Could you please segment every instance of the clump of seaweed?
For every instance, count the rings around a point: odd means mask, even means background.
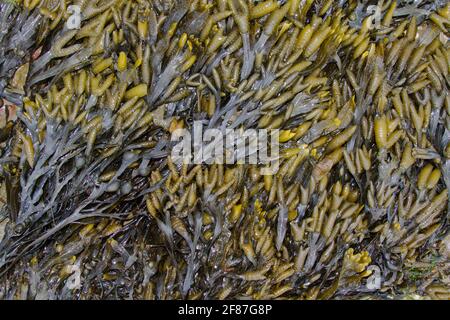
[[[376,2],[295,0],[101,1],[35,0],[0,4],[0,98],[16,106],[17,121],[6,118],[1,140],[0,177],[5,205],[0,210],[0,299],[295,299],[416,298],[449,299],[449,229],[450,151],[449,46],[450,4],[446,1],[380,1]],[[225,134],[227,129],[279,130],[279,170],[265,175],[266,163],[180,163],[173,156],[174,138],[180,128],[193,135],[195,124]],[[79,27],[70,28],[74,15],[73,6],[80,8]],[[207,150],[215,148],[217,140],[203,146]]]

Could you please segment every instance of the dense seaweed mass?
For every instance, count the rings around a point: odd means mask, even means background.
[[[450,298],[450,246],[449,223],[450,151],[449,45],[450,5],[449,1],[243,0],[78,0],[0,1],[0,94],[1,122],[0,299],[321,299]],[[264,176],[261,170],[266,164],[178,163],[171,158],[173,132],[182,128],[192,132],[194,120],[205,128],[279,130],[279,171]]]

